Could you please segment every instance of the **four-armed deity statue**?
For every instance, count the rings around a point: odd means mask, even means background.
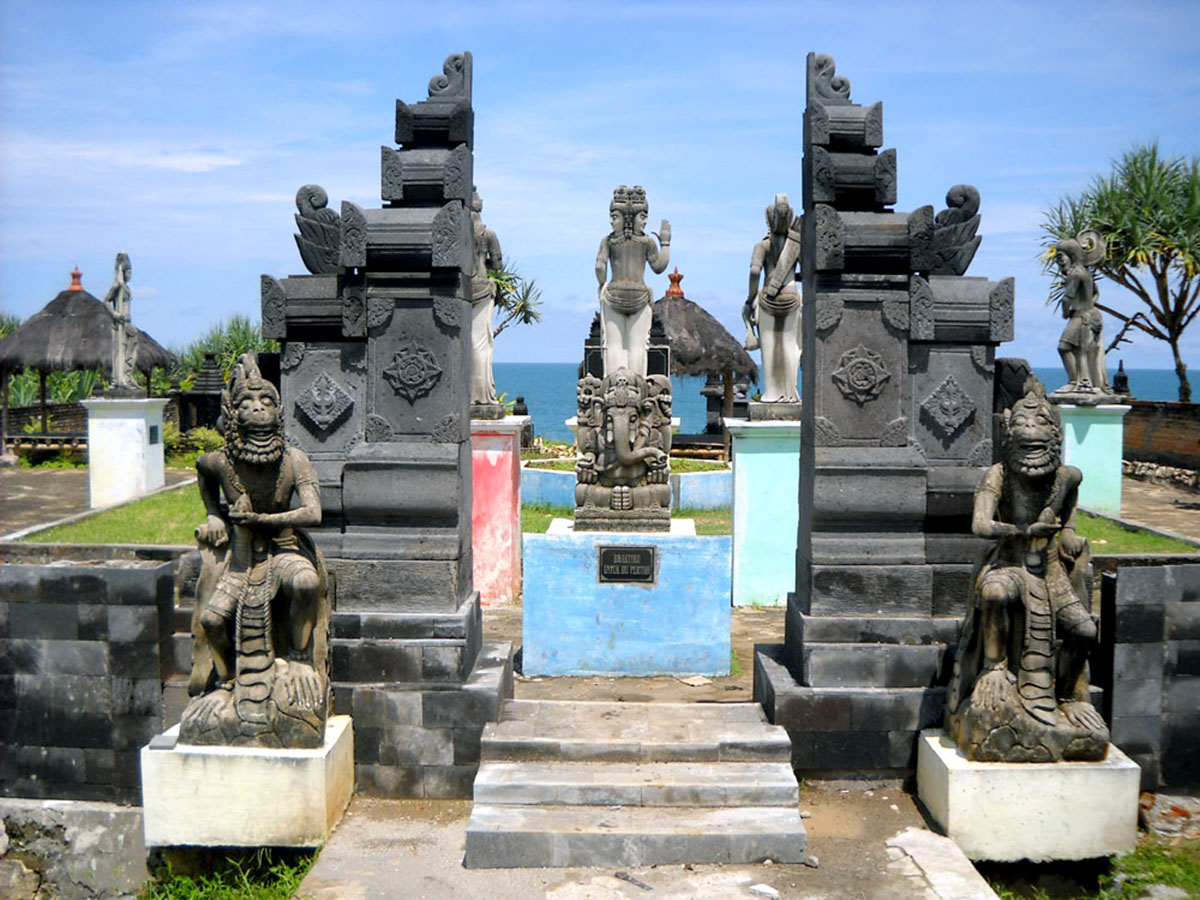
[[[575,530],[666,531],[670,525],[669,453],[671,442],[671,385],[668,376],[654,375],[642,378],[622,368],[600,379],[586,374],[577,385],[578,442]]]
[[[255,354],[248,353],[234,366],[222,395],[221,422],[226,440],[225,448],[202,455],[197,461],[200,494],[209,516],[195,531],[203,559],[193,620],[193,666],[188,691],[194,697],[184,711],[180,731],[181,743],[303,748],[321,747],[329,708],[329,605],[323,559],[301,527],[320,525],[322,514],[317,479],[307,454],[285,442],[278,390],[260,374]]]
[[[1025,396],[1004,413],[1003,461],[990,466],[976,493],[972,527],[975,534],[994,542],[974,578],[973,595],[961,635],[948,697],[947,730],[969,760],[1027,762],[1104,759],[1109,738],[1107,726],[1088,698],[1088,659],[1097,643],[1097,625],[1089,610],[1088,542],[1076,534],[1074,516],[1081,472],[1060,462],[1062,430],[1057,411],[1047,400],[1042,384],[1032,376],[1024,383]]]
[[[605,374],[609,375],[623,368],[640,377],[647,375],[647,351],[652,320],[652,292],[644,280],[644,269],[647,264],[656,275],[664,272],[669,262],[670,224],[663,219],[658,233],[659,244],[644,232],[648,216],[648,203],[642,186],[627,187],[621,184],[614,192],[610,207],[611,233],[601,241],[595,267],[599,293]],[[612,278],[606,281],[610,266]]]
[[[1076,237],[1060,240],[1055,247],[1056,259],[1063,281],[1062,313],[1067,322],[1057,347],[1069,380],[1067,384],[1055,392],[1055,396],[1074,395],[1095,395],[1097,399],[1115,396],[1107,376],[1101,312],[1095,304],[1099,293],[1091,268],[1105,256],[1106,246],[1101,233],[1086,229]]]
[[[743,309],[743,319],[747,327],[746,350],[762,349],[764,385],[761,400],[768,403],[799,403],[797,381],[801,351],[801,297],[796,285],[796,271],[801,245],[801,219],[794,216],[787,197],[781,193],[766,210],[768,233],[753,249],[747,300]]]
[[[471,331],[472,341],[471,414],[473,418],[503,418],[504,407],[498,402],[493,379],[493,342],[492,318],[495,307],[496,285],[488,276],[488,269],[500,269],[503,265],[501,249],[496,233],[484,224],[481,217],[483,202],[476,190],[472,197],[472,221],[475,255],[472,283],[472,310]]]

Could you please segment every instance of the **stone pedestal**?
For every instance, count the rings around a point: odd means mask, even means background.
[[[146,846],[209,846],[234,847],[267,846],[316,847],[323,845],[348,806],[354,787],[353,731],[350,716],[333,716],[327,721],[325,743],[320,749],[294,750],[176,744],[178,725],[157,738],[140,751]]]
[[[732,438],[733,474],[733,508],[732,593],[734,606],[760,605],[781,606],[786,604],[787,594],[795,590],[796,580],[800,438],[801,430],[799,421],[749,421],[742,419],[725,419],[724,424]]]
[[[1106,404],[1091,406],[1068,404],[1056,404],[1063,423],[1064,437],[1062,452],[1064,463],[1079,468],[1084,476],[1079,489],[1078,504],[1091,511],[1118,517],[1121,511],[1121,493],[1124,417],[1131,407],[1125,404]]]
[[[484,604],[508,604],[521,592],[521,543],[520,512],[521,500],[520,435],[530,416],[508,416],[501,419],[471,419],[471,434],[473,497],[472,526],[474,583]]]
[[[1095,762],[1025,763],[974,762],[967,760],[941,730],[921,733],[918,748],[918,794],[934,819],[971,860],[1013,861],[1027,859],[1036,862],[1095,858],[1128,852],[1136,846],[1140,768],[1115,746],[1110,744],[1106,760]]]
[[[523,670],[525,675],[724,675],[730,671],[730,538],[722,536],[696,537],[692,521],[673,519],[671,533],[573,532],[571,519],[555,519],[548,533],[524,535]]]
[[[106,399],[84,400],[82,404],[88,411],[88,442],[90,507],[97,508],[118,504],[135,498],[164,485],[163,409],[168,401],[154,398]]]

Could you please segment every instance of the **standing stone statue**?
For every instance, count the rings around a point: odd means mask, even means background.
[[[1102,328],[1102,314],[1095,304],[1099,292],[1090,268],[1104,257],[1106,246],[1101,233],[1086,229],[1076,237],[1060,240],[1056,246],[1056,261],[1064,280],[1062,311],[1068,322],[1061,336],[1058,349],[1068,378],[1068,384],[1055,394],[1088,393],[1113,394],[1107,375]]]
[[[761,400],[768,403],[799,403],[797,383],[801,352],[801,296],[796,285],[796,266],[800,255],[801,219],[793,215],[787,196],[779,193],[773,205],[766,207],[768,234],[755,247],[752,254],[748,296],[743,311],[743,319],[747,326],[746,350],[762,348],[764,384]],[[765,282],[760,291],[760,280],[765,277]]]
[[[137,338],[131,324],[131,291],[128,285],[131,275],[131,266],[128,254],[118,251],[114,266],[114,280],[105,297],[105,302],[115,316],[112,367],[113,388],[122,391],[138,390],[134,375],[137,346]]]
[[[1081,472],[1061,463],[1062,425],[1039,380],[1031,376],[1024,385],[1025,395],[1004,413],[1004,459],[990,467],[976,492],[972,527],[975,534],[994,542],[975,576],[972,600],[962,631],[948,696],[947,728],[958,746],[971,760],[1021,762],[1104,759],[1110,734],[1102,718],[1089,701],[1087,660],[1097,643],[1097,625],[1090,612],[1087,572],[1090,555],[1088,542],[1076,534],[1074,517]]]
[[[627,187],[621,184],[614,192],[610,208],[611,233],[601,241],[595,267],[599,287],[604,355],[604,372],[608,376],[623,368],[641,378],[647,374],[647,351],[652,320],[652,291],[644,282],[644,268],[647,263],[655,274],[661,274],[669,264],[670,228],[668,220],[662,220],[659,232],[652,233],[659,238],[659,244],[645,233],[649,207],[642,186]],[[612,281],[605,281],[611,265]]]
[[[304,748],[321,747],[329,708],[329,608],[324,561],[301,526],[319,526],[322,514],[317,477],[306,453],[285,443],[278,390],[261,376],[255,354],[247,353],[235,364],[221,397],[225,447],[198,457],[199,490],[209,517],[195,530],[203,558],[193,622],[194,649],[189,691],[194,697],[183,713],[179,736],[182,743]],[[229,505],[226,513],[219,506],[222,494]]]
[[[474,268],[472,278],[472,370],[470,397],[472,418],[503,418],[504,407],[498,402],[493,379],[493,351],[494,339],[492,324],[497,285],[488,277],[488,269],[502,269],[503,263],[500,245],[496,233],[484,224],[481,217],[483,202],[476,190],[472,196],[472,224],[474,240]]]

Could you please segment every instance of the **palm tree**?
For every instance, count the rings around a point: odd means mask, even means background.
[[[1136,146],[1114,163],[1111,175],[1094,177],[1092,184],[1078,195],[1068,195],[1046,212],[1042,227],[1047,252],[1042,256],[1048,271],[1054,266],[1054,243],[1089,228],[1101,232],[1107,244],[1106,254],[1096,267],[1105,277],[1133,293],[1149,312],[1124,313],[1107,304],[1097,303],[1097,307],[1130,327],[1171,345],[1179,386],[1179,402],[1191,401],[1186,365],[1179,350],[1183,334],[1200,313],[1200,156],[1163,158],[1156,143]]]
[[[525,279],[510,262],[501,269],[488,271],[489,278],[495,283],[497,290],[495,301],[500,320],[493,331],[493,337],[497,336],[511,324],[529,325],[541,321],[541,290],[534,279]]]

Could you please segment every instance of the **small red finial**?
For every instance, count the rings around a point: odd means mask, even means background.
[[[71,274],[72,280],[68,290],[73,291],[82,291],[81,278],[82,274],[77,265]]]
[[[665,294],[666,297],[684,298],[684,293],[680,286],[680,284],[684,276],[680,274],[677,265],[673,272],[667,275],[671,283]]]

